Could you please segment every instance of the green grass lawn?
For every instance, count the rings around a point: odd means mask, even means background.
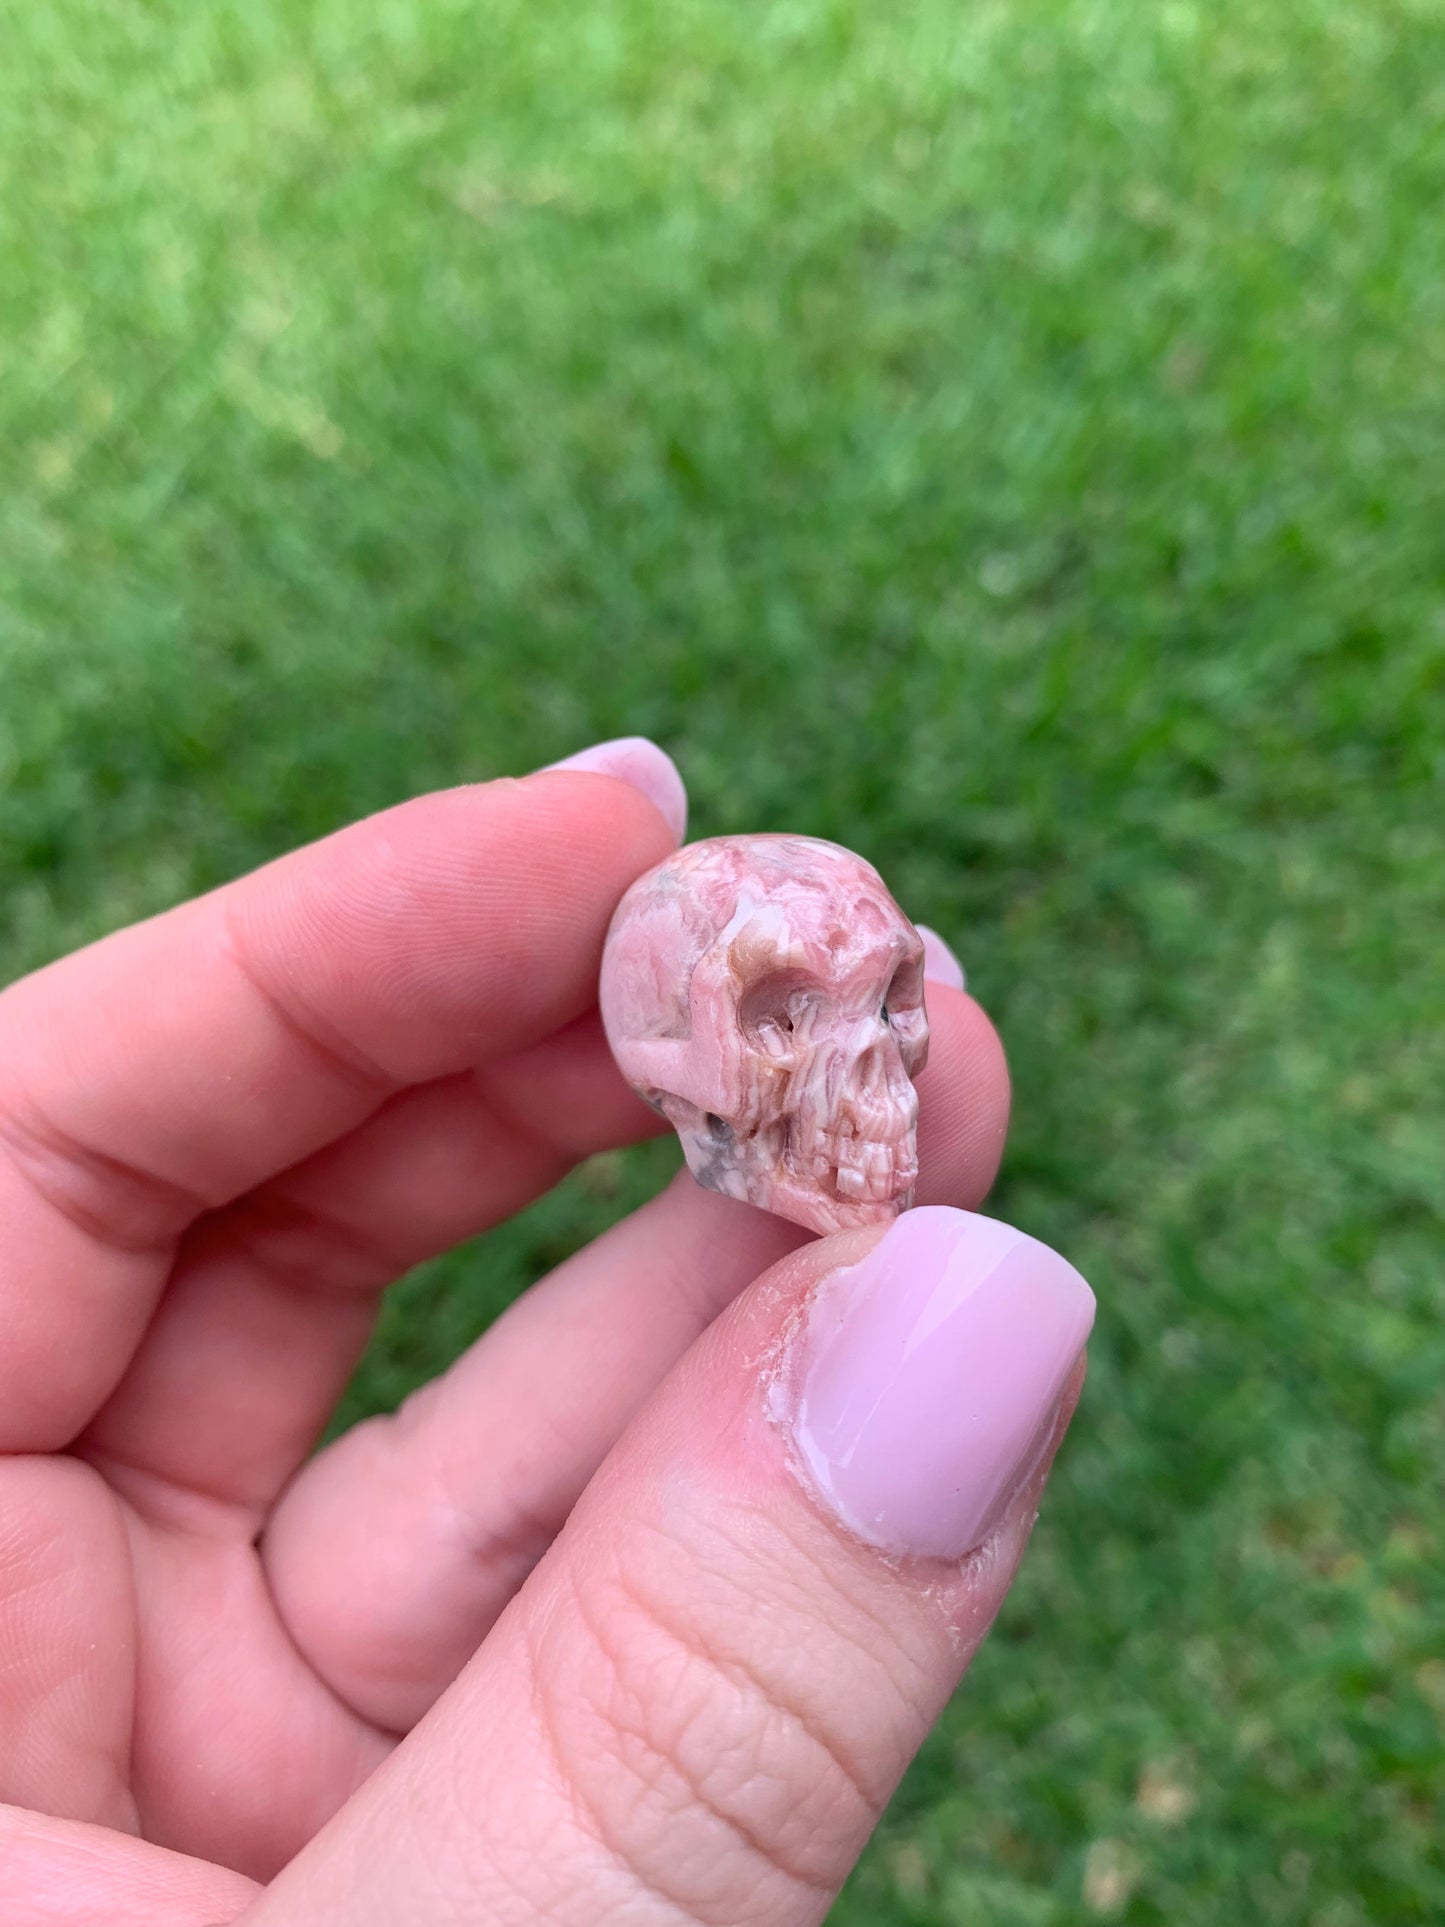
[[[1429,0],[1039,0],[785,1],[311,0],[0,1],[0,976],[418,789],[537,764],[609,733],[654,733],[690,779],[697,831],[793,827],[856,845],[957,948],[1011,1050],[1017,1125],[993,1209],[1069,1252],[1101,1296],[1090,1386],[1023,1577],[966,1690],[927,1748],[834,1916],[848,1927],[1054,1927],[1077,1921],[1349,1927],[1445,1918],[1445,1716],[1442,841],[1445,806],[1445,14]],[[451,1355],[527,1279],[645,1193],[670,1162],[661,1146],[587,1168],[507,1231],[412,1278],[396,1293],[351,1409],[389,1402]]]

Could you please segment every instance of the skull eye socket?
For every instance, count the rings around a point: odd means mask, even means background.
[[[739,1020],[744,1036],[754,1047],[774,1056],[781,1056],[791,1048],[794,1035],[804,1019],[814,989],[809,980],[795,973],[783,973],[767,977],[754,984],[744,995],[739,1006]]]
[[[922,959],[906,958],[895,970],[885,991],[880,1009],[880,1020],[888,1025],[900,1017],[908,1017],[918,1010],[922,1002]]]

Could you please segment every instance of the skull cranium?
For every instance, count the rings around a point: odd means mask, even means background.
[[[600,982],[601,1012],[612,1052],[627,1080],[674,1124],[695,1177],[707,1186],[823,1232],[888,1220],[911,1204],[917,1172],[915,1075],[925,1064],[928,1038],[921,939],[870,864],[836,844],[801,835],[720,837],[686,846],[637,881],[621,900],[609,930]]]

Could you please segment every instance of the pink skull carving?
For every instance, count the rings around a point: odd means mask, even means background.
[[[836,844],[802,835],[748,835],[712,839],[686,846],[634,883],[616,908],[603,954],[600,1009],[612,1052],[628,1082],[674,1124],[693,1175],[703,1184],[823,1232],[888,1220],[911,1205],[916,1177],[917,1100],[911,1079],[926,1061],[928,1028],[923,999],[923,943],[871,865]]]

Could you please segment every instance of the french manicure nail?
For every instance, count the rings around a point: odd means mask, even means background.
[[[611,775],[632,785],[655,805],[679,841],[684,837],[687,823],[687,797],[684,782],[674,762],[656,743],[640,735],[609,740],[586,748],[558,762],[545,766],[547,770],[574,770]]]
[[[814,1295],[784,1378],[791,1386],[791,1430],[797,1454],[822,1499],[855,1534],[889,1552],[956,1559],[985,1540],[1038,1462],[1058,1403],[1093,1323],[1095,1296],[1079,1273],[1051,1249],[999,1221],[945,1207],[918,1207],[903,1214],[860,1262],[827,1276]]]
[[[924,974],[926,979],[960,990],[966,989],[966,976],[963,967],[954,953],[939,934],[927,925],[918,922],[915,926],[924,942]]]

